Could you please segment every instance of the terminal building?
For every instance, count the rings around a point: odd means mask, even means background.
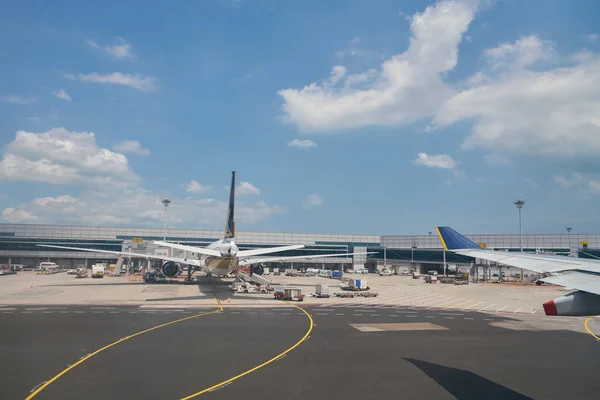
[[[151,243],[155,240],[164,240],[194,246],[205,246],[222,238],[222,231],[212,230],[171,229],[151,228],[27,224],[4,224],[0,225],[0,264],[17,264],[37,267],[42,261],[51,261],[65,268],[73,268],[83,265],[89,266],[99,262],[113,262],[117,258],[105,254],[38,247],[37,244],[44,244],[146,254],[163,254],[168,250]],[[424,235],[400,235],[313,234],[274,232],[237,232],[236,241],[240,249],[247,249],[294,244],[304,244],[305,248],[276,254],[290,256],[368,252],[373,254],[312,259],[304,262],[272,263],[266,267],[293,268],[309,267],[346,270],[367,268],[372,271],[385,265],[399,270],[404,268],[424,272],[432,270],[442,271],[444,265],[470,268],[479,261],[445,251],[435,231]],[[588,258],[600,258],[600,234],[566,234],[523,234],[523,247],[526,252],[539,251]],[[466,234],[468,238],[486,248],[507,251],[521,251],[520,236],[516,234]],[[175,257],[183,256],[176,251],[170,255]]]

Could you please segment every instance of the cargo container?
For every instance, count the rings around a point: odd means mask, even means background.
[[[357,291],[368,290],[369,288],[367,285],[367,281],[364,279],[345,279],[340,282],[340,288],[343,290],[348,290]]]
[[[317,284],[315,288],[315,297],[324,298],[329,298],[330,296],[329,292],[329,288],[327,284]]]
[[[342,278],[343,274],[342,271],[330,271],[330,278],[334,279],[338,279]]]

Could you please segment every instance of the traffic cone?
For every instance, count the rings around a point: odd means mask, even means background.
[[[30,288],[33,288],[33,284],[30,283]]]
[[[229,297],[227,301],[229,302],[227,303],[231,303],[231,301]]]

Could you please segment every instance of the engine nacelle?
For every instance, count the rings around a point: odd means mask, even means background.
[[[161,271],[165,277],[172,278],[177,277],[182,271],[181,265],[172,261],[165,261],[162,266]]]
[[[263,266],[259,264],[252,267],[251,266],[253,275],[254,274],[261,275],[264,273],[264,268]]]
[[[543,304],[544,310],[546,315],[571,316],[579,316],[600,315],[600,296],[581,291],[577,291],[544,303]]]

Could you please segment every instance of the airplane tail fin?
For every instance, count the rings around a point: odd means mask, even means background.
[[[449,227],[445,226],[441,226],[436,228],[441,241],[443,245],[446,250],[473,249],[482,249],[479,245],[462,235],[458,232]]]
[[[232,170],[232,178],[229,199],[228,212],[226,224],[225,229],[225,239],[230,239],[235,237],[235,222],[234,217],[235,195],[235,182],[236,172]]]

